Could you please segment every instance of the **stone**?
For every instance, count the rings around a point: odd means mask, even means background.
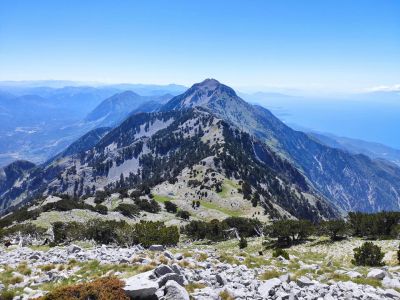
[[[172,269],[175,273],[180,275],[181,273],[181,269],[179,265],[175,263],[174,265],[173,263],[171,267]]]
[[[301,276],[301,277],[297,279],[297,283],[299,287],[304,288],[302,287],[307,287],[315,284],[314,283],[314,282],[307,277],[303,276]]]
[[[173,269],[170,267],[166,265],[163,264],[159,266],[154,270],[154,274],[155,273],[157,277],[160,277],[166,274],[170,273],[174,273]]]
[[[372,269],[372,271],[371,269],[367,275],[367,278],[381,279],[381,280],[386,276],[386,272],[384,270],[378,269]]]
[[[216,274],[216,280],[219,285],[224,286],[227,284],[227,280],[225,275],[223,274]]]
[[[163,255],[168,258],[172,260],[173,258],[174,260],[174,258],[173,254],[169,251],[164,251]]]
[[[387,297],[395,299],[400,299],[400,293],[393,289],[389,289],[385,291],[384,294]]]
[[[175,259],[178,260],[182,260],[183,259],[183,255],[181,253],[177,253],[176,255],[175,253]]]
[[[269,298],[273,289],[281,284],[281,281],[277,278],[273,278],[265,281],[259,286],[258,291],[262,297]]]
[[[350,271],[345,274],[351,278],[361,278],[362,276],[363,275],[358,272],[354,271]]]
[[[72,244],[70,244],[72,245],[68,246],[67,251],[68,254],[71,254],[80,252],[83,249],[76,245]]]
[[[158,278],[157,282],[159,287],[161,287],[165,285],[168,281],[174,281],[181,285],[183,285],[185,281],[185,277],[184,279],[183,275],[179,275],[175,273],[168,273]]]
[[[164,299],[167,300],[190,300],[189,295],[187,291],[180,285],[177,282],[173,281],[168,281],[165,285],[164,291],[165,291]]]
[[[388,277],[385,277],[382,281],[382,286],[388,288],[395,288],[400,289],[400,280],[398,279],[392,279]]]
[[[164,246],[160,245],[151,245],[149,248],[150,251],[164,251]]]
[[[279,276],[279,278],[282,282],[286,282],[286,283],[290,282],[291,278],[290,280],[290,274],[286,274]]]
[[[159,287],[158,282],[151,280],[151,276],[153,273],[153,271],[148,271],[143,273],[124,279],[125,285],[123,289],[128,297],[138,299],[154,296]]]

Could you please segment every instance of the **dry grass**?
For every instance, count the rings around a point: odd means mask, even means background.
[[[206,287],[206,285],[201,283],[196,282],[192,282],[185,286],[185,289],[189,292],[187,293],[192,293],[197,289],[201,289]]]
[[[222,291],[219,295],[219,296],[221,299],[222,300],[234,300],[235,298],[226,290]]]
[[[122,281],[114,277],[104,277],[87,283],[83,283],[61,287],[56,289],[53,291],[38,299],[39,300],[88,300],[86,299],[95,300],[129,300],[129,297],[125,295],[124,291],[122,289],[124,285]]]

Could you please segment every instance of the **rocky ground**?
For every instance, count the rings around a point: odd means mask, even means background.
[[[86,281],[103,276],[114,275],[124,280],[126,293],[131,297],[156,295],[158,299],[245,299],[400,299],[400,267],[395,265],[393,257],[398,241],[377,241],[386,253],[385,260],[387,266],[379,268],[356,267],[350,264],[351,249],[363,242],[356,239],[332,243],[325,240],[315,240],[289,249],[290,259],[286,261],[283,257],[273,258],[270,250],[265,250],[261,244],[263,239],[252,239],[246,249],[240,250],[235,240],[208,245],[199,243],[183,243],[176,248],[166,249],[156,246],[146,250],[138,246],[130,248],[120,248],[108,246],[97,246],[87,243],[62,247],[20,247],[0,248],[0,289],[13,290],[16,295],[15,299],[32,299],[43,294],[57,286]]]

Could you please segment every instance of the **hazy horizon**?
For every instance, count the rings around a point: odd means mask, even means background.
[[[199,3],[184,1],[109,2],[73,1],[66,3],[57,3],[53,1],[15,1],[0,3],[0,80],[46,80],[50,79],[113,83],[138,82],[145,84],[165,84],[174,83],[188,86],[205,78],[211,77],[236,88],[252,90],[302,90],[314,93],[346,93],[376,90],[400,90],[400,3],[396,1],[387,1],[380,3],[373,1],[308,1],[306,5],[297,1],[274,2],[270,1],[254,1],[245,3],[240,1],[203,1]]]

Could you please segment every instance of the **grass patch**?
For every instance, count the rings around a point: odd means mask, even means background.
[[[222,185],[222,191],[218,193],[219,196],[223,198],[227,198],[231,196],[230,195],[231,190],[237,190],[239,187],[240,186],[231,180],[227,179],[225,179]]]
[[[371,278],[364,278],[360,277],[362,278],[355,278],[350,280],[358,284],[370,285],[376,288],[379,287],[381,287],[381,281],[379,279]]]
[[[39,267],[43,272],[47,272],[52,270],[56,268],[57,267],[53,264],[45,264],[47,265],[43,265]]]
[[[234,256],[233,258],[232,254],[224,253],[220,255],[219,259],[222,263],[223,262],[231,264],[240,264],[239,260],[237,260]]]
[[[201,289],[206,287],[206,285],[201,283],[196,282],[193,282],[189,283],[189,284],[185,286],[185,290],[186,289],[188,293],[192,293],[197,289]]]
[[[202,206],[208,209],[216,210],[225,214],[226,215],[234,217],[240,216],[242,212],[240,211],[232,210],[219,206],[214,203],[208,201],[200,200],[201,206]]]
[[[227,290],[223,290],[225,291],[220,292],[219,296],[221,299],[222,300],[233,300],[235,299]]]
[[[167,201],[171,201],[172,199],[171,197],[160,195],[153,195],[153,199],[158,202],[163,204],[164,203]]]
[[[31,275],[32,271],[28,266],[26,262],[22,263],[21,263],[17,266],[16,270],[20,273],[26,276]]]
[[[260,275],[259,279],[262,280],[268,280],[274,278],[276,278],[282,275],[282,273],[276,270],[269,270],[267,271],[266,271]]]
[[[3,300],[13,300],[13,299],[16,295],[15,291],[9,290],[5,290],[0,293],[0,299]]]

